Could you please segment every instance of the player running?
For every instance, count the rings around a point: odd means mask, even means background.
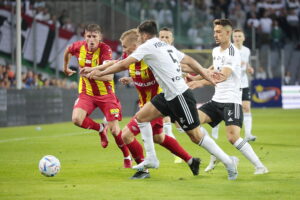
[[[76,125],[83,128],[96,130],[99,134],[101,139],[101,144],[103,148],[106,148],[108,144],[107,133],[107,128],[109,128],[118,146],[122,152],[124,157],[124,168],[131,168],[131,161],[128,148],[124,144],[121,138],[121,132],[118,121],[122,120],[121,105],[115,94],[114,88],[113,75],[107,75],[98,80],[89,79],[81,76],[80,78],[78,90],[79,94],[78,98],[75,102],[72,115],[72,122]],[[76,56],[80,68],[87,67],[91,68],[104,63],[112,59],[112,55],[111,48],[106,44],[102,42],[102,30],[100,26],[95,24],[88,24],[85,29],[84,36],[85,40],[75,42],[68,47],[66,49],[64,53],[64,73],[69,76],[77,72],[71,70],[68,66],[72,56]],[[89,116],[97,107],[102,111],[108,122],[108,126],[102,123],[100,124],[91,119]]]
[[[243,121],[243,115],[241,103],[241,57],[239,51],[230,41],[232,30],[232,25],[230,21],[226,19],[218,19],[214,21],[214,36],[216,43],[220,45],[214,48],[212,53],[214,70],[219,72],[223,75],[221,77],[224,81],[215,85],[215,93],[211,101],[201,106],[198,111],[201,123],[209,123],[213,128],[223,120],[225,121],[227,137],[230,143],[234,145],[255,167],[255,171],[254,174],[263,174],[268,173],[268,169],[263,164],[258,157],[247,140],[240,137],[240,132]],[[190,88],[202,87],[204,85],[209,85],[210,83],[205,80],[201,80],[199,81],[193,81],[189,83]]]

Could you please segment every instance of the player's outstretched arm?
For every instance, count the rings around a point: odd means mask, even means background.
[[[205,79],[212,83],[214,86],[215,84],[215,80],[211,77],[211,73],[209,72],[210,70],[203,68],[196,60],[191,57],[187,55],[185,55],[181,61],[181,63],[189,65],[193,71],[194,70],[197,74],[199,74]]]
[[[110,61],[106,61],[104,64],[93,67],[85,67],[81,69],[80,68],[80,73],[81,75],[90,73],[91,72],[95,70],[99,70],[102,71],[113,65],[113,64],[117,62],[117,60],[108,60]]]
[[[125,59],[118,62],[109,67],[108,67],[103,71],[95,70],[88,74],[87,75],[88,79],[89,78],[93,76],[96,76],[101,77],[107,75],[116,73],[128,69],[129,65],[133,63],[138,62],[138,60],[130,56]]]
[[[72,70],[68,67],[69,65],[70,60],[72,56],[71,52],[70,54],[67,47],[66,50],[64,52],[64,66],[63,64],[64,73],[68,76],[70,76],[74,74],[75,73],[77,72]]]

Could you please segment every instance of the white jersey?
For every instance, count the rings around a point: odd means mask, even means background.
[[[163,90],[165,99],[169,101],[179,95],[183,93],[189,88],[182,77],[182,72],[180,66],[180,62],[183,58],[184,54],[176,49],[174,46],[169,45],[155,37],[148,40],[137,48],[130,56],[138,60],[139,61],[143,59],[147,64],[153,73],[155,78]]]
[[[231,43],[228,49],[221,51],[221,47],[215,47],[212,52],[214,70],[220,72],[223,68],[227,67],[231,69],[232,71],[231,75],[224,82],[218,83],[216,84],[215,89],[215,93],[212,99],[213,101],[221,103],[234,103],[241,104],[241,91],[240,93],[241,87],[241,60],[239,50],[232,44]]]
[[[249,83],[247,73],[247,68],[250,58],[250,49],[244,46],[242,46],[241,49],[239,49],[241,57],[241,70],[242,68],[241,75],[241,88],[247,88],[249,87]]]

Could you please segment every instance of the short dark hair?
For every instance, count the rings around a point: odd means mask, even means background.
[[[243,30],[239,29],[234,29],[233,32],[239,32],[244,33]]]
[[[95,24],[88,24],[87,26],[86,24],[85,31],[86,32],[97,32],[102,33],[102,29],[99,25]]]
[[[165,27],[164,27],[159,30],[161,31],[168,31],[173,32],[171,28]]]
[[[153,36],[153,35],[157,35],[158,33],[157,25],[155,21],[151,20],[146,20],[148,21],[145,21],[138,26],[138,31],[141,33],[146,33]]]
[[[215,19],[213,23],[214,23],[214,26],[219,25],[223,26],[224,27],[228,26],[231,27],[232,30],[233,26],[230,20],[226,19]]]

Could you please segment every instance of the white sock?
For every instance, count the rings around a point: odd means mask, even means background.
[[[215,137],[213,138],[218,139],[219,125],[218,123],[218,125],[212,128],[212,137]]]
[[[244,113],[244,125],[245,133],[245,137],[247,137],[251,136],[252,126],[252,114],[250,113]]]
[[[247,141],[242,139],[243,138],[239,138],[234,144],[234,145],[249,161],[256,167],[262,167],[264,166],[256,154],[251,146]]]
[[[172,124],[169,122],[167,122],[163,124],[163,129],[165,134],[175,139],[176,139],[172,131]]]
[[[223,162],[224,165],[227,166],[233,163],[230,157],[216,144],[214,140],[209,137],[209,135],[204,135],[204,136],[200,142],[199,145],[206,149],[209,153],[213,155],[222,162]]]
[[[154,146],[153,137],[152,127],[150,123],[151,122],[144,122],[142,123],[138,123],[138,126],[140,130],[143,142],[144,142],[144,146],[146,153],[146,158],[151,157],[153,158],[154,156],[156,159],[156,154]]]

